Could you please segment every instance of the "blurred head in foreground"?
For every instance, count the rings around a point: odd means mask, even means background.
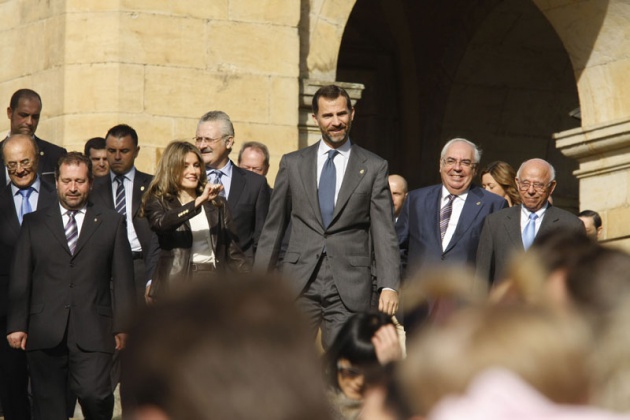
[[[233,277],[224,281],[196,286],[164,299],[142,313],[131,331],[126,357],[126,384],[129,394],[135,396],[137,407],[131,418],[144,420],[173,419],[264,419],[275,420],[310,419],[317,420],[330,418],[319,362],[312,340],[290,293],[284,290],[279,281],[261,276],[252,276],[248,279]]]

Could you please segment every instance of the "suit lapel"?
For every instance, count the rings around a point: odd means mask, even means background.
[[[482,195],[477,187],[473,185],[469,190],[468,194],[461,213],[454,233],[445,251],[445,254],[447,252],[455,246],[459,240],[472,225],[477,216],[483,207]]]
[[[301,176],[302,185],[306,193],[303,195],[308,198],[309,206],[312,210],[316,219],[323,228],[323,221],[321,215],[318,198],[317,183],[317,154],[319,143],[317,143],[303,150],[300,161],[298,162],[299,166],[298,170]]]
[[[216,254],[218,241],[218,233],[220,229],[218,217],[219,213],[218,209],[210,202],[203,203],[204,210],[208,223],[210,234],[211,243],[210,244],[212,251]],[[219,257],[215,254],[215,258]]]
[[[417,209],[420,217],[427,215],[433,215],[433,217],[427,217],[429,225],[428,229],[434,241],[439,247],[441,250],[442,242],[440,228],[441,192],[442,190],[442,185],[441,184],[431,189],[428,193],[424,203],[424,207]]]
[[[520,224],[521,206],[517,205],[518,206],[513,206],[510,210],[506,212],[506,217],[504,220],[504,224],[508,237],[513,244],[520,250],[524,250],[522,239]]]
[[[231,204],[231,208],[235,208],[239,201],[245,187],[246,183],[245,178],[238,167],[232,162],[232,177],[230,185],[230,192],[228,198]]]
[[[538,232],[536,236],[543,234],[548,231],[552,230],[555,223],[558,222],[559,218],[556,213],[555,209],[550,203],[545,211],[541,225]]]
[[[83,222],[79,235],[76,249],[74,255],[77,255],[89,240],[94,233],[102,222],[101,216],[101,212],[99,210],[95,210],[91,204],[88,204]],[[65,231],[64,236],[65,238]]]
[[[335,206],[331,223],[332,224],[338,215],[346,205],[352,194],[363,178],[367,175],[368,169],[365,164],[366,158],[359,147],[353,144],[348,162],[342,183],[340,188]]]
[[[136,216],[140,208],[142,197],[145,191],[147,190],[150,183],[150,179],[143,173],[136,171],[134,179],[132,197],[132,218]],[[110,184],[110,190],[111,188],[111,182]],[[112,195],[110,192],[110,198]]]
[[[8,226],[11,230],[15,238],[19,235],[20,225],[18,219],[17,211],[15,205],[10,184],[5,186],[5,187],[0,198],[2,202],[0,209],[0,216],[4,222],[6,220],[6,225],[3,222],[3,226]]]
[[[71,255],[68,245],[67,239],[65,233],[61,211],[59,206],[52,205],[52,206],[45,210],[47,216],[46,220],[46,224],[48,228],[56,239],[62,246],[67,253]]]

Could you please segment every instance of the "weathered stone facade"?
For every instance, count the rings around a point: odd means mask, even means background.
[[[555,147],[550,151],[539,145],[534,154],[550,153],[563,171],[562,185],[579,182],[579,203],[571,188],[559,192],[557,203],[574,209],[590,208],[603,214],[606,239],[630,249],[630,195],[628,191],[630,168],[630,122],[630,85],[627,80],[630,64],[630,3],[624,0],[521,0],[535,6],[554,31],[548,31],[525,8],[494,0],[449,0],[438,3],[391,0],[229,0],[160,2],[143,0],[1,0],[0,11],[3,21],[0,48],[4,64],[0,69],[0,99],[6,102],[13,91],[26,86],[42,94],[44,107],[38,135],[71,149],[81,150],[86,139],[104,134],[109,127],[124,122],[137,128],[142,148],[137,165],[151,173],[161,149],[171,140],[192,138],[198,117],[210,109],[224,109],[233,119],[236,130],[236,148],[247,139],[265,142],[272,153],[272,183],[280,155],[311,143],[318,136],[309,118],[308,99],[317,84],[338,81],[352,84],[354,97],[383,103],[386,93],[375,93],[374,85],[384,82],[368,62],[380,63],[400,92],[390,98],[398,108],[387,122],[397,129],[397,141],[380,137],[369,139],[367,146],[389,159],[392,167],[411,178],[413,187],[429,183],[437,177],[437,153],[446,135],[457,133],[471,124],[490,120],[490,132],[485,128],[476,132],[492,158],[504,157],[514,164],[527,155],[519,151],[529,140],[510,125],[498,127],[487,115],[505,105],[504,100],[491,102],[490,92],[501,71],[487,83],[467,76],[491,43],[504,48],[539,48],[532,55],[549,54],[538,70],[561,73],[552,54],[565,53],[574,79],[559,76],[555,88],[539,82],[546,92],[529,94],[513,79],[507,80],[504,98],[522,97],[528,107],[559,107],[558,115],[564,115],[575,94],[581,108],[581,127],[568,129],[567,122],[552,122],[557,146],[563,154],[578,161],[579,169],[562,162]],[[512,38],[512,45],[495,37],[539,31],[555,32],[559,41],[552,51],[544,50],[545,39]],[[377,26],[368,21],[376,15],[388,24],[392,33],[379,39],[366,39],[360,29]],[[506,22],[505,16],[514,16],[515,26],[532,24],[519,33],[492,23],[501,5],[503,15],[496,22]],[[458,104],[472,92],[480,92],[480,106],[462,107],[471,114],[462,119]],[[373,127],[384,127],[378,109],[365,106],[357,112],[372,116]],[[349,34],[348,22],[357,5],[379,8],[377,12],[358,14]],[[515,63],[504,74],[527,75],[532,71]],[[397,62],[389,71],[385,44],[392,46]],[[339,62],[343,41],[354,46],[346,51],[341,70]],[[361,36],[374,50],[361,52]],[[540,145],[546,144],[544,129],[537,137]],[[0,121],[0,130],[8,129],[8,120]]]

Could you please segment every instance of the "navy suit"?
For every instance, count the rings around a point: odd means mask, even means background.
[[[489,214],[507,207],[506,200],[475,185],[471,184],[468,194],[454,233],[446,249],[443,252],[439,224],[442,184],[414,190],[410,192],[396,223],[396,229],[402,254],[407,254],[407,274],[413,274],[423,268],[443,263],[475,264],[477,248],[484,219]]]

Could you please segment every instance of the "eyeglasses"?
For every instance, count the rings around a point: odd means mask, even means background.
[[[525,191],[529,190],[531,186],[532,187],[537,191],[543,191],[550,186],[553,181],[547,184],[542,183],[538,182],[532,182],[534,183],[527,181],[520,182],[522,181],[517,181],[519,189],[519,190],[524,191]]]
[[[207,144],[212,144],[217,142],[220,140],[231,137],[228,135],[223,135],[223,136],[215,138],[205,137],[193,137],[192,139],[197,143],[201,143],[205,142]]]
[[[20,167],[27,170],[31,168],[33,165],[33,161],[29,159],[25,159],[18,162],[10,162],[6,163],[6,166],[9,172],[14,172]]]
[[[459,163],[460,166],[467,168],[476,166],[476,163],[468,159],[460,160],[459,161],[453,158],[446,158],[441,160],[446,167],[453,167],[457,165]]]
[[[345,367],[338,363],[337,366],[337,370],[338,372],[343,378],[348,379],[353,379],[358,377],[364,374],[363,370],[356,368],[351,368]]]

